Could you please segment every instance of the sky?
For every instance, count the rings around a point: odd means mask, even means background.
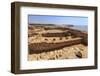
[[[74,25],[87,26],[88,24],[88,17],[72,16],[52,16],[48,15],[50,16],[44,15],[28,15],[28,23],[31,24],[29,23],[33,24],[31,23],[44,24],[69,24]]]

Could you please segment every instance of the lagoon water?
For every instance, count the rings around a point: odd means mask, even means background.
[[[74,27],[70,27],[70,28],[79,30],[83,31],[88,32],[88,26],[72,26]]]

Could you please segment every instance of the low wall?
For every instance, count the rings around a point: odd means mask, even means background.
[[[67,31],[67,32],[55,33],[43,33],[42,36],[47,37],[64,37],[69,36],[70,33]]]
[[[80,44],[82,41],[82,39],[75,39],[77,40],[65,41],[67,42],[54,43],[44,43],[46,42],[38,43],[34,43],[29,45],[29,54],[33,54],[34,52],[34,54],[37,53],[46,52],[55,50],[60,49],[64,47],[73,45],[78,44]]]
[[[71,29],[70,32],[71,33],[75,36],[83,38],[82,39],[82,43],[86,45],[88,45],[88,34],[80,31],[79,30],[75,30]]]
[[[32,33],[27,35],[29,36],[27,37],[31,37],[37,35],[39,34],[37,33]]]
[[[59,30],[65,31],[70,29],[69,28],[61,27],[54,27],[52,28],[48,27],[44,27],[44,30],[56,30],[54,29]]]

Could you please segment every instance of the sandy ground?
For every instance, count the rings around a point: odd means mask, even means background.
[[[83,58],[87,58],[87,47],[82,44],[77,44],[79,45],[74,45],[69,47],[65,47],[61,49],[57,50],[54,50],[49,52],[45,52],[37,54],[34,54],[28,55],[28,59],[29,61],[36,60],[49,60],[62,59],[72,59]]]
[[[88,56],[87,57],[88,53],[87,50],[87,46],[86,46],[82,44],[78,44],[76,45],[68,46],[58,50],[53,50],[49,52],[44,52],[37,54],[28,54],[28,59],[29,61],[38,60],[48,60],[63,59],[74,59],[83,58],[87,58]],[[28,45],[32,43],[42,43],[40,42],[53,43],[61,42],[77,39],[82,39],[79,37],[74,38],[71,36],[62,37],[62,39],[59,38],[61,37],[42,37],[42,35],[40,34],[45,33],[52,33],[57,32],[58,33],[63,32],[65,31],[55,30],[45,30],[42,28],[35,28],[34,26],[34,30],[28,30],[28,33],[34,33],[32,32],[37,33],[39,34],[34,36],[28,37]],[[55,41],[52,40],[55,39]],[[66,31],[68,31],[67,29]]]

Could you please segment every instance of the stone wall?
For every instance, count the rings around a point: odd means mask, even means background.
[[[75,39],[77,40],[65,41],[67,42],[54,43],[48,43],[44,42],[40,43],[34,43],[29,45],[29,52],[30,54],[37,53],[46,52],[54,50],[60,49],[64,47],[73,45],[78,44],[80,44],[82,41],[82,39]]]
[[[82,43],[86,45],[88,45],[88,34],[84,32],[78,31],[80,30],[75,30],[71,29],[70,32],[71,33],[74,35],[78,37],[81,37],[82,39]]]
[[[47,37],[65,37],[71,35],[71,32],[70,34],[67,30],[67,32],[55,33],[43,33],[42,36]]]

